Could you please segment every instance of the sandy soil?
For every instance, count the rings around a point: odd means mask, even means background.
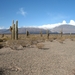
[[[0,49],[0,75],[75,75],[75,41],[71,41],[67,39],[67,40],[64,41],[64,43],[60,43],[57,41],[55,41],[51,42],[47,41],[43,44],[45,44],[44,49],[39,49],[35,47],[36,48],[24,48],[24,50],[13,50],[9,48],[4,48]]]

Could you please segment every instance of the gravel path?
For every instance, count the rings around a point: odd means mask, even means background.
[[[51,42],[47,41],[43,44],[45,44],[45,49],[31,48],[26,48],[23,50],[18,50],[20,51],[14,50],[9,49],[11,48],[4,48],[0,49],[0,68],[2,68],[0,72],[0,75],[75,75],[75,41],[71,41],[67,39],[67,40],[64,41],[64,43],[60,43],[57,41],[55,41]]]

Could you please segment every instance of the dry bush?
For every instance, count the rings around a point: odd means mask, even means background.
[[[66,38],[64,37],[59,40],[65,41]]]
[[[39,49],[43,49],[44,48],[44,44],[40,43],[39,43],[35,46]]]
[[[29,40],[18,40],[18,44],[23,46],[24,47],[30,47],[32,44],[33,43]]]
[[[75,39],[74,38],[70,38],[71,41],[75,41]]]
[[[23,50],[23,46],[21,45],[12,45],[14,46],[10,46],[11,49],[16,50]]]
[[[20,44],[24,44],[22,43],[17,40],[9,40],[7,41],[6,42],[6,46],[9,46],[9,48],[12,44],[12,46]]]
[[[3,39],[0,39],[0,42],[3,42]]]
[[[49,41],[49,39],[45,39],[45,41]]]
[[[63,43],[64,42],[66,38],[62,37],[64,38],[60,38],[57,40],[61,43]]]
[[[63,43],[63,40],[59,40],[59,43]]]
[[[8,40],[9,40],[11,39],[7,36],[3,37],[0,39],[3,43],[4,42]]]
[[[53,42],[53,39],[48,40],[51,42]]]
[[[20,40],[10,40],[6,41],[6,47],[9,47],[14,50],[23,50],[23,48],[28,47],[30,47],[31,44],[30,41]]]
[[[53,42],[53,39],[48,39],[44,40],[47,41]]]
[[[0,45],[0,49],[4,47],[1,43]]]
[[[37,41],[38,39],[38,37],[34,36],[30,37],[30,40],[33,41]]]
[[[45,40],[41,37],[37,35],[33,35],[35,36],[31,35],[29,39],[30,43],[31,41],[31,45],[33,45],[41,42],[45,42]]]

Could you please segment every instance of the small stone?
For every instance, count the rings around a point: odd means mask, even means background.
[[[23,50],[23,46],[21,45],[20,44],[17,48],[17,50]]]

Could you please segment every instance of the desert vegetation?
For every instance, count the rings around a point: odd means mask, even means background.
[[[48,29],[45,35],[44,33],[43,35],[42,31],[39,31],[39,34],[30,34],[30,33],[27,29],[25,34],[19,34],[18,31],[18,22],[17,20],[15,25],[13,20],[12,26],[10,26],[10,28],[11,34],[0,34],[0,75],[75,75],[75,62],[74,64],[75,60],[74,58],[75,56],[75,35],[71,34],[65,35],[62,31],[58,34],[51,34]]]
[[[0,44],[6,47],[7,46],[11,47],[10,46],[10,45],[14,46],[15,44],[15,46],[20,45],[24,47],[31,46],[32,45],[36,45],[36,47],[38,43],[42,43],[46,41],[54,42],[53,41],[55,40],[61,43],[64,43],[62,42],[66,40],[67,39],[71,39],[69,40],[74,41],[75,39],[75,35],[70,35],[72,34],[68,35],[64,35],[64,33],[61,38],[61,34],[50,34],[49,36],[49,32],[46,34],[42,34],[43,36],[42,37],[40,36],[41,34],[42,33],[38,34],[29,34],[28,30],[26,34],[18,34],[18,40],[13,39],[15,40],[13,40],[11,37],[11,34],[0,34]]]

